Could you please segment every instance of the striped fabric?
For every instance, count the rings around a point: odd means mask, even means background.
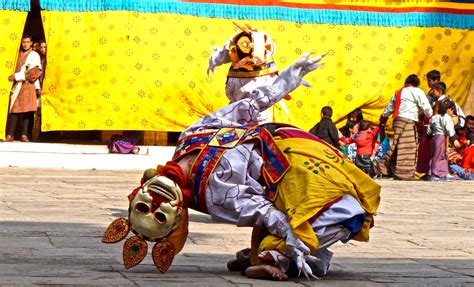
[[[417,159],[417,140],[416,123],[411,120],[403,118],[399,118],[393,123],[394,134],[393,143],[390,149],[387,153],[385,157],[381,160],[377,166],[378,171],[383,175],[393,176],[399,179],[406,180],[411,180],[414,176]]]
[[[23,83],[19,94],[10,112],[13,113],[22,113],[31,111],[36,112],[37,110],[37,100],[36,91],[34,86],[34,82],[38,79],[41,74],[41,70],[37,67],[31,69],[26,72],[26,78],[27,80]]]
[[[25,80],[22,84],[21,89],[10,111],[12,113],[21,113],[33,111],[36,112],[37,108],[37,102],[36,91],[34,86],[34,82],[41,76],[42,71],[37,67],[36,67],[25,72]],[[19,52],[18,60],[15,72],[19,72],[22,66],[24,65],[29,54],[29,52],[27,53]]]
[[[42,9],[47,10],[70,12],[103,11],[116,10],[135,11],[145,13],[169,13],[214,18],[257,20],[273,20],[288,21],[300,23],[355,25],[370,26],[405,27],[417,26],[422,27],[431,27],[435,26],[462,29],[474,29],[474,5],[470,4],[450,3],[434,1],[427,3],[419,3],[391,4],[384,1],[382,5],[376,1],[368,1],[364,4],[352,4],[348,1],[335,4],[324,1],[306,1],[302,0],[284,1],[267,0],[261,1],[239,0],[189,0],[185,1],[167,0],[86,0],[42,0],[40,4]]]

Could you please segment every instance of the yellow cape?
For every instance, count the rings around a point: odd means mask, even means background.
[[[277,144],[289,159],[292,166],[278,185],[277,194],[274,204],[281,211],[288,215],[294,233],[313,251],[317,250],[318,241],[308,221],[322,210],[324,206],[346,194],[351,195],[358,200],[362,207],[366,212],[365,222],[361,230],[353,239],[360,241],[368,241],[370,227],[373,221],[373,216],[379,205],[381,188],[378,184],[335,149],[322,143],[306,139],[293,138],[289,139],[276,139]],[[258,253],[265,250],[286,250],[285,240],[270,234],[262,240],[258,248]],[[255,256],[257,252],[253,252],[252,262],[256,262]]]

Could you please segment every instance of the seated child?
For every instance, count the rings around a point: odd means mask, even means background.
[[[471,144],[468,148],[464,149],[463,156],[462,164],[462,168],[465,170],[465,174],[471,177],[468,179],[474,179],[474,144]]]
[[[460,132],[458,140],[460,145],[459,152],[461,155],[458,162],[450,165],[451,170],[453,170],[459,177],[463,179],[474,180],[474,117],[470,115],[465,118],[465,125],[464,129]]]
[[[470,115],[468,115],[465,119],[465,124],[464,128],[459,130],[459,135],[458,139],[460,146],[459,151],[461,152],[466,148],[474,144],[474,116]]]
[[[375,143],[374,147],[374,151],[375,157],[374,155],[373,161],[374,165],[378,163],[388,152],[390,149],[390,142],[389,138],[385,133],[385,129],[383,126],[379,126],[379,127],[375,129],[376,133]]]
[[[333,112],[332,108],[329,106],[324,106],[321,111],[321,119],[309,132],[324,141],[335,147],[338,147],[341,136],[340,133],[331,119]]]

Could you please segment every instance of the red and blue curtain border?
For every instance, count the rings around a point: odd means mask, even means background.
[[[458,9],[438,7],[401,7],[393,8],[346,5],[320,4],[310,4],[276,1],[238,1],[246,5],[224,4],[234,1],[207,1],[212,3],[204,3],[191,0],[187,2],[183,1],[139,0],[40,0],[41,9],[74,12],[118,10],[125,10],[149,13],[173,13],[203,17],[253,20],[277,20],[304,23],[331,24],[395,27],[410,27],[414,26],[425,27],[440,27],[464,29],[474,29],[474,4],[472,9]]]

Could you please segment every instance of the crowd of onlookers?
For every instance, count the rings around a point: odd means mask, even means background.
[[[416,75],[409,75],[401,89],[397,90],[380,117],[379,123],[372,123],[364,119],[361,109],[356,109],[348,115],[346,123],[339,131],[331,120],[333,109],[327,105],[321,109],[321,121],[312,128],[310,132],[341,151],[361,169],[372,177],[389,176],[404,180],[419,179],[428,179],[434,181],[458,179],[474,179],[474,119],[472,115],[465,116],[461,108],[447,95],[447,86],[441,79],[440,71],[432,70],[426,76],[430,90],[426,95],[419,87],[420,81]],[[9,114],[7,124],[7,132],[5,141],[13,141],[18,134],[23,142],[30,141],[36,114],[40,114],[40,100],[46,65],[46,44],[44,40],[33,42],[32,36],[24,35],[21,42],[21,46],[14,74],[7,78],[14,83],[10,96]],[[125,137],[113,137],[109,146],[111,152],[138,153],[137,143]],[[393,117],[393,136],[390,140],[385,133],[385,125],[390,115]]]
[[[338,149],[351,160],[358,167],[373,178],[387,176],[405,180],[418,180],[423,179],[435,181],[462,179],[474,179],[474,119],[472,115],[465,116],[461,108],[446,93],[447,88],[445,83],[440,81],[440,72],[434,69],[426,75],[430,91],[426,94],[419,88],[420,80],[415,74],[407,77],[403,88],[397,90],[382,114],[378,123],[372,123],[364,119],[361,109],[356,109],[347,116],[346,124],[338,130],[331,119],[333,111],[331,107],[326,106],[321,109],[321,120],[309,132],[313,134]],[[389,117],[393,115],[393,137],[389,138],[385,133],[385,125]]]

